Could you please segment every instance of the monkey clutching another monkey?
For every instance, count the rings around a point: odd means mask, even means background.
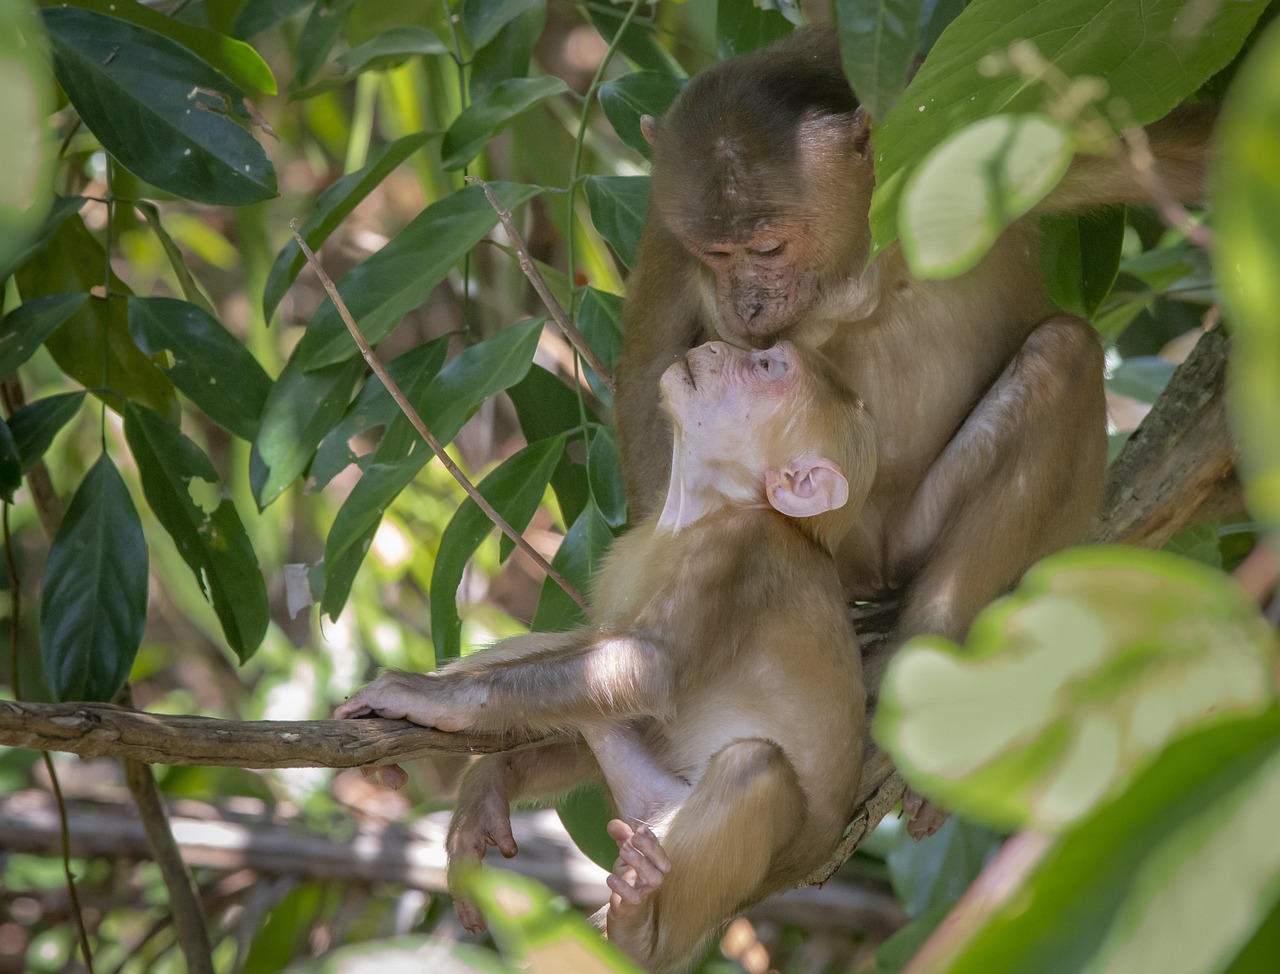
[[[874,425],[862,403],[819,355],[784,341],[767,350],[745,351],[717,342],[695,348],[664,371],[660,391],[674,431],[668,490],[661,509],[616,543],[597,582],[591,625],[563,634],[533,634],[504,641],[432,674],[385,673],[338,708],[339,718],[375,713],[445,730],[554,732],[560,739],[543,746],[480,758],[466,774],[450,831],[451,862],[480,859],[489,844],[513,856],[508,803],[522,795],[562,791],[602,771],[620,817],[608,826],[620,849],[604,919],[608,938],[652,971],[669,971],[687,964],[724,921],[769,893],[797,883],[828,859],[855,809],[864,730],[865,698],[859,653],[831,552],[857,515],[875,474]],[[459,914],[473,930],[484,921],[462,901]]]
[[[642,121],[654,151],[650,202],[637,265],[629,279],[615,413],[631,512],[640,516],[661,506],[670,440],[658,406],[658,377],[689,348],[714,337],[742,347],[766,347],[781,337],[823,351],[876,416],[878,469],[866,502],[838,548],[837,561],[849,598],[872,599],[903,591],[901,637],[929,631],[962,640],[976,614],[1039,557],[1079,540],[1099,505],[1106,450],[1101,348],[1089,322],[1053,311],[1041,279],[1034,217],[1007,229],[978,267],[953,280],[927,281],[912,277],[896,244],[870,258],[869,206],[874,180],[871,123],[844,77],[834,28],[804,28],[766,49],[724,62],[695,77],[665,116]],[[1213,110],[1192,106],[1146,131],[1160,176],[1173,197],[1200,198]],[[1037,213],[1145,199],[1126,157],[1078,159]]]

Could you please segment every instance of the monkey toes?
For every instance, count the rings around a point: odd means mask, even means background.
[[[610,922],[632,918],[664,881],[671,867],[667,853],[647,825],[634,830],[625,822],[613,819],[607,826],[608,834],[619,844],[619,858],[606,881],[612,892],[609,910]]]
[[[903,797],[903,811],[908,816],[907,833],[913,839],[918,841],[935,833],[949,818],[950,813],[909,787]]]

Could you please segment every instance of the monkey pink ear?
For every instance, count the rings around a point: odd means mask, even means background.
[[[649,145],[654,145],[657,132],[657,119],[651,115],[645,114],[640,117],[640,126],[642,134]]]
[[[765,474],[766,492],[770,505],[781,513],[793,517],[810,517],[840,508],[849,500],[849,484],[839,465],[825,457],[814,460],[795,464],[779,471],[770,469]]]

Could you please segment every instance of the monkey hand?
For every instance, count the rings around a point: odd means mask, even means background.
[[[446,844],[448,856],[448,887],[453,898],[455,910],[463,927],[470,933],[483,933],[486,923],[478,908],[459,891],[458,876],[461,868],[482,862],[488,846],[495,846],[504,857],[509,859],[517,854],[518,848],[511,831],[509,803],[499,793],[490,790],[478,801],[459,806],[454,815]]]
[[[355,693],[336,709],[335,716],[343,719],[372,715],[394,719],[406,719],[417,724],[449,732],[465,731],[470,725],[470,708],[459,700],[457,681],[443,678],[437,673],[421,674],[387,671]]]
[[[648,826],[644,824],[634,830],[624,821],[616,819],[608,822],[607,833],[619,844],[619,857],[606,881],[611,891],[608,918],[609,939],[622,939],[619,935],[630,931],[616,928],[630,925],[640,918],[646,907],[646,903],[662,884],[672,866],[667,854]]]
[[[935,833],[949,817],[950,813],[927,799],[913,789],[908,788],[903,797],[903,812],[907,815],[908,821],[906,829],[908,834],[913,840],[918,841]]]

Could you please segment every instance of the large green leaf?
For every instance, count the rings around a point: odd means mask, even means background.
[[[29,218],[38,222],[38,214],[23,215],[19,217],[12,236],[0,243],[0,281],[8,278],[19,268],[46,246],[67,220],[85,204],[85,198],[78,197],[55,197],[41,225],[32,234]]]
[[[213,420],[242,439],[251,441],[257,436],[259,419],[272,387],[271,381],[252,353],[219,322],[197,305],[171,298],[159,297],[145,298],[132,296],[127,299],[129,331],[137,344],[144,352],[163,359],[162,368],[174,384]]]
[[[322,610],[335,618],[346,602],[352,582],[388,505],[435,455],[401,416],[390,426],[360,481],[342,504],[326,542]],[[418,412],[441,445],[450,443],[465,421],[483,401],[521,380],[528,371],[542,326],[541,318],[507,328],[486,341],[467,349],[446,365],[427,388]]]
[[[528,77],[533,54],[546,23],[548,5],[537,1],[514,18],[504,24],[491,40],[475,51],[470,66],[468,85],[472,102],[483,98],[507,79]]]
[[[1050,215],[1041,218],[1041,264],[1052,300],[1063,310],[1091,319],[1109,295],[1118,274],[1124,237],[1125,220],[1123,207],[1112,207],[1099,211]]]
[[[125,411],[125,434],[138,468],[143,490],[152,511],[173,540],[215,610],[229,644],[242,662],[250,657],[264,638],[269,620],[267,593],[255,553],[232,500],[218,497],[219,479],[211,462],[199,447],[177,428],[150,410],[129,404]]]
[[[315,252],[328,237],[350,214],[398,165],[435,136],[421,131],[382,145],[373,151],[364,167],[337,180],[321,193],[311,211],[299,228],[299,233]],[[264,287],[263,302],[264,317],[270,319],[290,285],[306,262],[305,255],[292,239],[281,250],[273,264]]]
[[[968,888],[986,863],[1002,845],[1003,836],[952,814],[935,834],[919,841],[910,838],[902,821],[898,823],[893,847],[885,857],[895,894],[909,918],[921,917],[938,908],[954,904]]]
[[[161,34],[186,48],[210,66],[241,86],[252,87],[272,96],[278,92],[276,82],[269,66],[249,44],[216,31],[199,27],[173,16],[163,14],[135,0],[73,0],[72,6],[122,20]],[[66,6],[65,0],[39,0],[43,7]]]
[[[310,471],[312,489],[321,490],[342,470],[357,459],[350,445],[350,441],[380,426],[387,427],[401,415],[400,408],[377,377],[370,377],[340,422],[325,436],[318,449]],[[435,379],[444,363],[448,348],[448,336],[418,346],[387,364],[387,371],[410,403],[421,412],[427,408],[424,396],[427,388]],[[389,460],[399,457],[383,457]]]
[[[459,507],[445,528],[433,568],[430,589],[432,635],[438,666],[461,655],[461,623],[456,604],[457,592],[467,564],[483,540],[495,529],[488,517],[469,497]],[[546,492],[551,477],[564,452],[566,436],[562,435],[532,443],[506,460],[476,486],[481,494],[516,531],[524,531]]]
[[[842,61],[845,74],[859,101],[873,120],[883,118],[906,86],[908,75],[917,51],[923,0],[835,0],[835,17],[838,28]]]
[[[527,442],[533,442],[555,436],[564,431],[581,430],[581,415],[585,413],[588,424],[599,421],[594,412],[582,402],[580,397],[562,381],[538,365],[534,365],[523,380],[507,390]],[[565,523],[575,522],[588,502],[590,494],[582,450],[567,450],[552,478],[551,483]]]
[[[649,194],[649,176],[589,176],[584,183],[595,228],[614,250],[625,266],[633,267],[647,207]]]
[[[1056,184],[1069,165],[1074,148],[1068,131],[1050,119],[1036,115],[996,115],[971,124],[938,146],[910,176],[899,211],[903,251],[915,275],[924,278],[950,277],[972,268],[1009,224],[1024,214]]]
[[[1274,696],[1275,635],[1239,587],[1223,574],[1166,553],[1106,546],[1071,550],[1044,560],[1028,572],[1016,593],[990,606],[976,619],[964,648],[937,637],[917,637],[897,654],[885,679],[875,724],[876,734],[915,788],[949,808],[997,826],[1037,825],[1054,829],[1081,817],[1128,782],[1169,741],[1210,716],[1265,706]]]
[[[0,330],[0,378],[6,378],[36,352],[47,338],[75,314],[84,308],[89,298],[88,293],[59,293],[28,300],[4,317]]]
[[[604,83],[599,89],[598,98],[606,116],[621,139],[630,147],[647,158],[651,156],[651,149],[641,130],[640,120],[643,115],[659,117],[668,110],[687,82],[668,73],[655,71],[642,71],[631,73]]]
[[[559,78],[541,77],[537,78],[512,78],[502,82],[466,108],[454,121],[446,133],[441,147],[442,163],[445,169],[459,169],[469,164],[503,127],[527,109],[549,98],[570,92],[568,86]]]
[[[294,85],[300,87],[307,85],[319,72],[347,24],[355,0],[316,0],[297,40]]]
[[[953,916],[911,968],[919,974],[1129,974],[1139,971],[1196,973],[1225,970],[1273,912],[1280,895],[1280,844],[1274,840],[1274,823],[1280,819],[1280,712],[1273,709],[1259,717],[1229,720],[1174,743],[1115,801],[1093,813],[1052,846],[1027,875],[1001,873],[998,893]],[[1261,965],[1232,968],[1241,972],[1270,971],[1276,956],[1255,957]]]
[[[125,485],[105,452],[86,474],[71,501],[48,553],[40,609],[40,654],[48,683],[58,701],[83,700],[109,701],[126,681],[145,629],[148,583],[148,558],[141,524]]]
[[[1073,3],[1040,3],[1030,6],[1022,0],[974,0],[947,28],[901,99],[875,128],[877,186],[872,205],[872,227],[877,246],[886,246],[897,235],[899,199],[908,173],[941,142],[970,123],[993,114],[1042,111],[1050,97],[1046,89],[1012,72],[990,78],[979,70],[985,55],[1006,51],[1015,41],[1032,41],[1041,55],[1068,76],[1097,76],[1106,80],[1110,98],[1122,100],[1133,123],[1146,124],[1163,116],[1233,57],[1268,0],[1244,0],[1212,6],[1208,20],[1195,32],[1182,31],[1174,21],[1186,12],[1186,0],[1079,0]]]
[[[618,448],[613,432],[608,427],[597,425],[592,428],[588,449],[588,475],[592,497],[606,523],[613,529],[622,528],[627,522],[627,504]]]
[[[74,8],[52,7],[42,11],[53,49],[55,74],[81,118],[106,149],[130,171],[162,189],[197,202],[240,206],[276,196],[276,175],[260,144],[236,116],[248,120],[241,89],[181,45],[151,30],[112,17]]]
[[[469,186],[427,207],[384,247],[345,275],[338,290],[367,340],[373,345],[387,336],[409,311],[421,305],[454,265],[492,229],[498,219],[480,187]],[[306,371],[327,367],[357,355],[358,350],[331,301],[326,301],[319,309],[292,357]],[[490,187],[506,209],[514,209],[541,191],[536,187],[495,181]]]
[[[655,38],[653,29],[649,25],[638,24],[633,20],[617,43],[617,49],[638,68],[666,73],[678,77],[685,77],[685,72],[679,63]],[[626,11],[623,7],[593,5],[586,9],[592,23],[605,41],[613,46]]]
[[[42,457],[59,431],[77,414],[83,403],[85,394],[82,390],[39,399],[24,406],[10,417],[9,425],[19,452],[21,469],[24,474]]]
[[[1252,512],[1280,539],[1280,433],[1275,420],[1280,414],[1280,256],[1280,26],[1273,24],[1256,46],[1232,87],[1220,129],[1221,158],[1214,194],[1219,250],[1215,268],[1236,329],[1229,391],[1232,420],[1243,446],[1242,462]]]
[[[612,544],[614,536],[610,526],[594,503],[590,501],[569,529],[551,564],[562,576],[582,594],[590,593],[593,580]],[[539,603],[532,625],[534,631],[564,631],[586,621],[580,608],[557,583],[548,578],[544,581]]]
[[[54,156],[49,119],[54,106],[53,93],[45,62],[46,45],[33,20],[30,0],[11,0],[0,6],[0,130],[8,134],[5,155],[5,179],[0,182],[0,285],[7,278],[11,264],[24,250],[43,222],[52,200],[51,166]]]

